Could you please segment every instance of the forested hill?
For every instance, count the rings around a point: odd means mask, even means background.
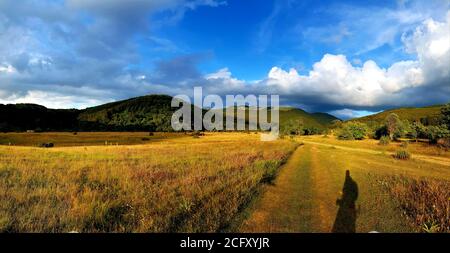
[[[165,95],[148,95],[102,105],[85,109],[79,114],[78,119],[83,129],[92,129],[99,130],[98,128],[107,130],[122,131],[171,131],[171,118],[174,111],[179,108],[172,108],[171,103],[172,97]]]
[[[172,108],[171,103],[172,97],[165,95],[147,95],[88,108],[83,110],[69,109],[49,109],[43,106],[32,104],[16,104],[0,105],[0,131],[24,131],[28,130],[41,131],[172,131],[170,122],[173,112],[178,108]],[[281,127],[290,126],[297,128],[300,126],[309,133],[319,132],[324,129],[338,118],[325,113],[309,113],[301,109],[290,107],[280,107],[280,121]]]

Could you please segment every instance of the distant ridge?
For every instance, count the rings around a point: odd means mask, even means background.
[[[425,124],[430,125],[434,125],[438,123],[441,111],[444,105],[431,105],[433,106],[417,107],[404,107],[386,110],[382,112],[371,115],[352,119],[348,121],[356,121],[365,123],[369,125],[382,124],[387,116],[392,113],[397,114],[401,120],[407,120],[411,122],[420,121]]]
[[[42,131],[172,131],[170,122],[173,112],[178,109],[170,107],[172,97],[167,95],[147,95],[105,104],[81,110],[71,109],[49,109],[43,106],[34,104],[10,104],[6,105],[0,104],[0,131],[25,131],[29,130]],[[295,124],[301,124],[307,128],[325,129],[334,121],[339,119],[329,114],[320,112],[310,113],[298,108],[290,107],[280,107],[280,125]],[[389,113],[397,113],[401,119],[406,119],[410,121],[425,120],[431,124],[439,116],[442,105],[415,108],[400,108],[388,110],[380,113],[350,120],[373,124],[381,124]]]

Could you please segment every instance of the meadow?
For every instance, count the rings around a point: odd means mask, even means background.
[[[154,141],[159,141],[173,138],[182,137],[184,133],[171,133],[157,132],[153,133],[145,132],[55,132],[33,133],[22,133],[20,132],[16,133],[12,132],[10,133],[0,133],[0,145],[17,146],[33,146],[37,147],[44,143],[52,143],[57,147],[83,146],[108,145],[126,145],[145,144]]]
[[[187,135],[141,145],[115,145],[63,147],[45,148],[8,146],[0,146],[0,231],[7,232],[198,232],[210,232],[225,229],[239,212],[255,195],[260,185],[271,180],[279,167],[296,147],[296,143],[289,141],[263,142],[259,141],[259,135],[226,134],[214,135],[208,134],[197,139]]]
[[[383,147],[373,140],[349,141],[337,140],[335,136],[305,136],[262,142],[258,133],[206,133],[200,136],[190,134],[136,133],[69,133],[20,133],[0,134],[0,141],[9,143],[0,146],[0,232],[227,232],[231,231],[250,232],[450,232],[450,156],[448,151],[423,143],[410,142],[406,148],[397,141]],[[405,161],[392,156],[398,149],[407,149],[413,156]],[[53,149],[36,147],[42,142],[55,142]]]

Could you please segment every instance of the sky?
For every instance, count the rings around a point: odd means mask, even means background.
[[[241,94],[278,94],[282,105],[299,107],[311,112],[327,112],[344,119],[366,115],[390,108],[404,106],[422,106],[450,102],[450,0],[349,1],[241,0],[36,0],[0,0],[0,103],[36,103],[52,108],[84,108],[122,99],[150,94],[191,95],[195,86],[202,86],[204,94],[232,95]]]

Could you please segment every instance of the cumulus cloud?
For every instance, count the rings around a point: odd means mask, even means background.
[[[386,68],[381,67],[371,60],[366,61],[360,66],[355,66],[343,55],[326,54],[320,61],[315,63],[307,75],[300,75],[295,69],[285,70],[275,66],[269,72],[265,80],[260,81],[257,85],[253,84],[241,85],[241,87],[250,90],[271,90],[291,99],[291,101],[307,101],[315,110],[319,107],[337,108],[371,108],[375,110],[392,106],[410,105],[419,104],[448,102],[450,95],[450,11],[445,20],[441,22],[431,19],[425,21],[411,33],[402,36],[405,48],[411,53],[416,55],[417,60],[399,61]],[[222,87],[227,83],[235,83],[240,81],[233,79],[228,69],[223,69],[206,77],[210,79],[219,79]],[[345,113],[348,111],[336,111]]]

